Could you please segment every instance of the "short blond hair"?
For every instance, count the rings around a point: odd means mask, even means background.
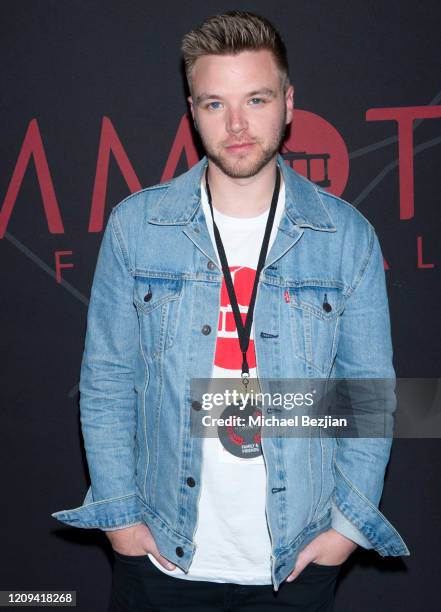
[[[195,63],[198,58],[205,55],[234,55],[243,51],[249,51],[268,50],[272,53],[281,76],[283,89],[285,93],[289,83],[289,70],[286,47],[280,35],[274,26],[264,17],[246,11],[230,11],[223,14],[209,17],[201,25],[187,33],[183,38],[181,48],[183,55],[186,75],[190,89],[192,71]]]

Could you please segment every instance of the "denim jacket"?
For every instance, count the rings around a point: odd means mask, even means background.
[[[52,516],[71,526],[112,530],[144,522],[151,531],[161,554],[187,572],[194,556],[201,466],[201,439],[190,435],[190,412],[196,407],[190,392],[191,379],[210,378],[214,357],[222,275],[200,203],[200,180],[207,162],[205,157],[188,172],[170,181],[132,194],[112,209],[102,240],[92,286],[80,380],[80,418],[91,482],[81,507],[55,512]],[[353,206],[321,189],[289,168],[279,156],[286,192],[285,208],[259,281],[254,317],[254,336],[258,377],[269,378],[394,378],[389,315],[382,254],[374,228]],[[272,543],[271,568],[274,591],[293,569],[299,552],[319,533],[332,527],[383,556],[409,555],[405,542],[378,509],[391,443],[391,438],[262,437],[262,450],[267,470],[266,514]],[[324,310],[320,298],[324,289],[331,308]],[[390,417],[396,405],[391,401]]]

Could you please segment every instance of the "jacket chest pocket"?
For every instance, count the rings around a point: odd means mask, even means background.
[[[173,346],[176,338],[179,308],[182,295],[183,281],[179,279],[155,278],[140,276],[135,276],[134,289],[134,304],[137,310],[140,327],[141,346],[146,358],[152,360],[159,358],[166,350]]]
[[[345,302],[342,288],[335,286],[322,286],[318,284],[309,284],[289,289],[291,314],[295,352],[298,357],[306,362],[309,375],[327,375],[331,367],[337,351],[340,321],[344,308]]]

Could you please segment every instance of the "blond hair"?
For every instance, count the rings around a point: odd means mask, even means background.
[[[187,33],[183,38],[181,48],[183,55],[185,70],[190,89],[191,89],[191,77],[194,65],[198,58],[205,55],[234,55],[243,51],[249,51],[268,50],[272,53],[281,76],[283,92],[287,89],[289,81],[289,69],[286,48],[280,35],[272,24],[265,18],[249,12],[239,11],[230,11],[223,14],[209,17],[198,27]]]

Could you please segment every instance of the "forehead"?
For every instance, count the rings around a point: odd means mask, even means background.
[[[191,77],[193,90],[198,93],[203,89],[215,87],[218,89],[224,87],[229,90],[233,88],[236,90],[246,88],[277,86],[280,81],[280,73],[272,52],[268,50],[260,50],[258,51],[244,51],[234,55],[205,55],[198,58],[194,65]]]

